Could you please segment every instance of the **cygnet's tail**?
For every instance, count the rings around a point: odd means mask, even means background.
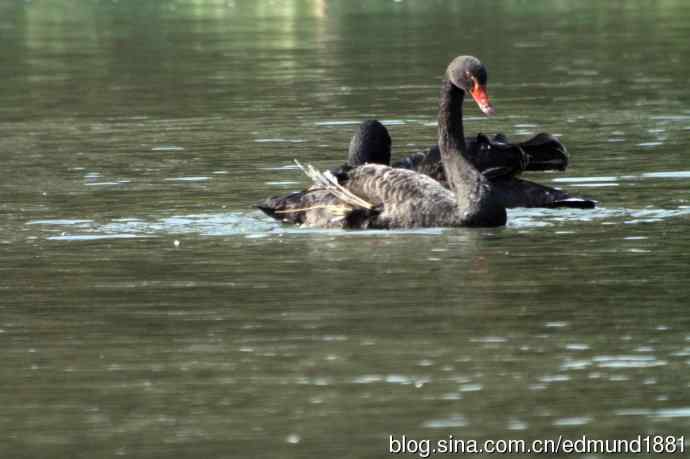
[[[271,197],[257,204],[256,207],[273,218],[287,223],[324,228],[332,228],[359,229],[368,228],[377,218],[382,211],[382,207],[373,205],[352,193],[345,187],[338,183],[338,173],[346,179],[347,173],[342,167],[335,175],[331,171],[321,172],[310,165],[305,167],[296,161],[299,167],[314,181],[314,185],[306,191],[292,193],[285,196]]]
[[[308,197],[308,192],[300,191],[302,192],[294,192],[284,196],[277,196],[268,198],[256,204],[256,207],[267,215],[275,219],[289,223],[296,224],[300,224],[304,223],[306,208],[310,207],[311,201]]]

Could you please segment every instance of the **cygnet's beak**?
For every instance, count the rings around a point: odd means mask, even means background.
[[[479,107],[486,116],[492,116],[495,114],[495,110],[489,100],[489,97],[485,86],[482,86],[475,82],[474,87],[471,92],[473,98]]]

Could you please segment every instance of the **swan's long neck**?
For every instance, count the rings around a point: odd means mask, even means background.
[[[481,175],[473,165],[467,161],[464,134],[462,108],[465,94],[463,90],[457,87],[446,79],[442,86],[439,109],[438,121],[439,135],[439,144],[442,162],[449,186],[455,193],[460,207],[469,207],[478,198],[479,188],[482,179]]]

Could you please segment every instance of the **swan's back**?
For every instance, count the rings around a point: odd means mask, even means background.
[[[458,226],[462,225],[462,213],[458,206],[454,194],[428,176],[409,170],[374,164],[369,164],[352,169],[348,175],[346,187],[352,192],[375,206],[380,206],[381,210],[372,226],[382,228],[396,228]]]

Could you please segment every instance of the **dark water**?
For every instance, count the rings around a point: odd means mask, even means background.
[[[688,223],[690,218],[690,65],[686,48],[690,29],[690,7],[686,1],[572,2],[338,1],[8,1],[0,3],[0,384],[0,457],[174,457],[178,458],[291,457],[384,457],[390,433],[422,438],[537,439],[588,434],[596,438],[630,438],[645,432],[690,434],[690,308]],[[489,120],[468,104],[466,130],[523,137],[543,130],[559,134],[571,151],[571,166],[566,174],[536,174],[530,178],[597,199],[601,207],[591,211],[512,210],[506,229],[347,233],[296,229],[274,224],[250,207],[261,198],[301,188],[307,181],[292,165],[293,157],[323,168],[340,162],[356,122],[370,116],[387,121],[397,156],[433,142],[439,80],[449,60],[457,54],[477,54],[490,68],[489,88],[499,115]]]

